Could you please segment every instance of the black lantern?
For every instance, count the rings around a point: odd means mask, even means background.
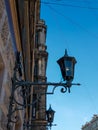
[[[64,82],[66,80],[68,82],[72,82],[72,81],[74,77],[74,67],[76,63],[76,59],[73,57],[68,56],[67,51],[66,49],[65,51],[65,55],[58,60],[57,63],[59,64],[61,71]]]
[[[53,109],[52,111],[51,104],[49,108],[46,112],[47,117],[47,121],[48,121],[50,128],[52,125],[52,123],[54,119],[54,115],[55,111]]]

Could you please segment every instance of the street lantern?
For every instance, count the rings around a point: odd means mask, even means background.
[[[77,61],[76,60],[74,57],[68,56],[67,51],[66,49],[65,51],[65,55],[58,60],[57,63],[59,64],[62,75],[64,82],[66,80],[68,82],[72,82],[72,81],[74,77],[74,68]]]
[[[55,111],[51,108],[51,104],[49,108],[46,112],[47,120],[49,124],[50,128],[52,125],[52,121],[53,123]]]
[[[20,55],[20,51],[18,54],[17,52],[17,56],[15,64],[14,71],[12,79],[12,89],[10,99],[9,105],[8,116],[7,129],[11,130],[11,123],[16,123],[18,121],[14,115],[16,115],[15,112],[20,110],[24,110],[29,107],[32,106],[39,101],[41,96],[44,94],[54,94],[54,90],[58,87],[62,87],[61,90],[62,93],[68,92],[70,92],[70,87],[73,85],[81,85],[78,83],[72,83],[72,81],[74,77],[74,69],[76,61],[74,57],[71,57],[67,55],[67,49],[65,52],[65,55],[58,60],[57,63],[59,64],[64,81],[66,80],[67,82],[54,82],[56,83],[48,82],[35,82],[23,80],[23,79],[18,77],[18,76],[22,76],[22,63]],[[43,85],[48,86],[52,86],[52,90],[51,92],[47,92],[47,91],[44,93],[38,93],[39,95],[37,99],[32,103],[31,104],[27,102],[28,103],[22,102],[16,98],[15,93],[17,90],[20,97],[21,96],[24,102],[25,101],[29,98],[28,97],[33,93],[28,93],[32,87],[36,87],[36,85],[40,87],[41,86]],[[53,109],[52,111],[51,104],[49,108],[46,112],[46,113],[48,124],[50,126],[50,130],[52,125],[53,126],[52,122],[53,122],[55,112]],[[28,124],[29,120],[23,124],[25,128],[27,127],[31,127],[31,129],[33,125],[31,124],[32,123]],[[16,105],[13,105],[14,104]]]

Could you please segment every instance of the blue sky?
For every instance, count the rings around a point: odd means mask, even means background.
[[[82,124],[83,126],[86,122],[91,120],[94,114],[98,114],[98,100],[97,102],[98,96],[98,0],[42,0],[41,7],[41,18],[45,20],[46,21],[47,29],[47,37],[46,42],[47,46],[47,50],[49,54],[47,69],[47,80],[50,82],[60,82],[62,77],[61,78],[61,73],[58,65],[56,62],[58,59],[64,55],[65,49],[67,49],[68,53],[68,55],[76,57],[77,63],[75,67],[75,77],[73,81],[73,83],[78,83],[78,82],[82,84],[81,86],[72,86],[71,90],[71,94],[67,93],[64,94],[60,92],[60,88],[55,89],[55,94],[47,97],[48,102],[47,105],[47,110],[49,106],[49,104],[51,104],[53,109],[56,111],[55,115],[54,124],[57,124],[57,126],[52,127],[52,130],[81,130]],[[42,2],[47,2],[45,3]]]

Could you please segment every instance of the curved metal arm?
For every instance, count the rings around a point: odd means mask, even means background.
[[[18,116],[15,116],[14,121],[12,118],[13,115],[16,111],[25,109],[26,107],[34,105],[35,103],[39,101],[41,95],[46,94],[54,94],[54,92],[57,87],[61,87],[61,89],[60,89],[62,93],[64,93],[68,91],[70,94],[70,89],[72,85],[81,85],[78,83],[74,83],[70,82],[70,81],[65,83],[64,81],[64,83],[60,82],[59,83],[43,82],[33,82],[21,80],[19,79],[22,75],[22,71],[21,66],[22,66],[20,58],[20,53],[19,56],[17,58],[15,65],[14,72],[12,80],[12,91],[11,93],[10,102],[8,114],[8,122],[7,126],[9,130],[10,128],[10,124],[11,122],[15,123],[17,122],[17,118],[16,117]],[[41,92],[39,96],[33,103],[29,104],[25,104],[24,101],[25,100],[32,94],[29,93],[29,89],[32,87],[36,87],[37,86],[51,86],[53,87],[51,92],[42,93]],[[19,89],[21,90],[19,90],[19,94],[22,98],[23,99],[23,103],[22,103],[18,101],[17,100],[15,96],[15,92]],[[20,108],[15,108],[14,109],[13,104],[20,106],[22,107]]]
[[[70,91],[70,87],[73,85],[79,85],[81,84],[71,83],[72,82],[60,83],[62,82],[58,83],[44,82],[32,82],[26,81],[20,80],[22,81],[17,80],[16,75],[14,78],[13,76],[12,83],[12,90],[10,100],[9,112],[8,117],[8,122],[12,122],[15,123],[17,122],[17,118],[15,117],[13,121],[12,117],[13,113],[14,113],[18,110],[24,110],[22,109],[28,107],[26,106],[31,106],[35,104],[39,100],[41,95],[46,94],[54,94],[54,92],[57,87],[61,87],[61,92],[63,93],[67,92],[67,89],[69,93]],[[17,88],[21,89],[19,90],[19,94],[23,99],[23,101],[27,99],[31,94],[29,92],[29,88],[33,87],[37,87],[35,86],[51,86],[53,87],[51,92],[41,93],[40,94],[40,95],[33,103],[29,104],[24,104],[24,102],[22,103],[18,101],[17,100],[15,96],[15,92],[19,89]],[[13,111],[13,103],[18,104],[16,105],[20,106],[24,108],[15,108]]]
[[[63,93],[67,92],[67,89],[70,94],[70,87],[73,85],[81,85],[79,83],[75,84],[77,83],[69,83],[71,82],[61,83],[62,82],[58,83],[44,82],[37,82],[23,81],[24,80],[20,81],[14,80],[12,83],[13,86],[14,84],[14,88],[12,94],[13,92],[13,99],[15,103],[19,105],[24,107],[24,103],[21,103],[18,101],[17,100],[15,97],[15,93],[19,87],[20,89],[19,93],[21,97],[25,100],[31,95],[28,91],[30,89],[28,88],[39,86],[45,85],[46,86],[52,86],[53,87],[51,92],[41,93],[44,94],[54,94],[55,89],[58,87],[62,87],[61,90],[62,94]],[[24,90],[24,95],[23,93]]]

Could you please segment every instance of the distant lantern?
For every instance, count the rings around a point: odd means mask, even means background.
[[[51,104],[49,108],[46,112],[47,118],[48,124],[49,122],[50,128],[52,125],[52,121],[53,123],[55,111],[53,109],[52,111]]]
[[[75,58],[73,57],[68,56],[67,51],[66,49],[65,51],[65,55],[58,60],[57,63],[59,64],[62,76],[64,81],[67,80],[65,81],[69,81],[68,82],[73,80],[74,76],[74,71],[75,65],[77,62]]]

